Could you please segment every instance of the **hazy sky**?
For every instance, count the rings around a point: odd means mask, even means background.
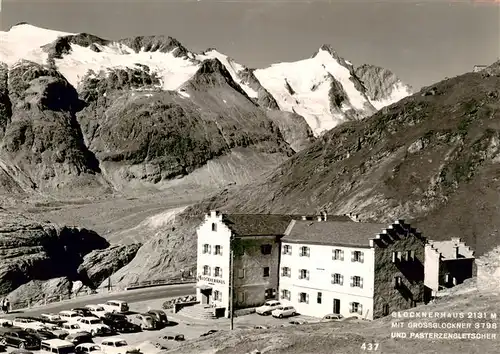
[[[190,50],[200,51],[213,46],[248,67],[263,67],[273,62],[298,60],[309,57],[324,43],[331,44],[339,54],[356,65],[368,63],[382,66],[392,70],[404,80],[416,88],[471,70],[474,64],[489,64],[500,58],[500,2],[487,4],[470,1],[435,0],[419,1],[398,0],[374,1],[349,0],[269,1],[160,0],[3,0],[1,12],[1,29],[6,30],[12,25],[22,21],[44,27],[71,32],[87,32],[109,39],[138,35],[165,34],[176,38]]]

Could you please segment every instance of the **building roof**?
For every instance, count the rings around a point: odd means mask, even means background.
[[[272,214],[222,214],[222,220],[231,230],[235,234],[239,236],[283,236],[287,228],[292,220],[299,220],[305,217],[309,220],[313,220],[317,219],[317,216],[290,215]],[[351,219],[347,216],[331,215],[333,216],[328,216],[329,219],[341,221],[350,221]]]
[[[383,230],[387,228],[388,224],[368,223],[349,221],[342,221],[332,220],[328,217],[327,221],[311,221],[295,220],[291,222],[286,234],[282,240],[284,242],[296,242],[316,244],[322,244],[364,246],[369,246],[369,240],[375,238],[376,235],[382,233]]]
[[[232,232],[238,236],[274,236],[283,235],[286,229],[293,217],[289,215],[258,214],[257,214],[222,214],[222,221],[230,228]]]

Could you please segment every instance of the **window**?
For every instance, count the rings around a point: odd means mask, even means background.
[[[410,250],[411,251],[407,251],[407,261],[411,261],[415,260],[415,252]]]
[[[363,257],[363,252],[359,251],[353,251],[352,254],[351,261],[354,262],[358,262],[362,263],[363,261],[364,255]]]
[[[261,245],[261,252],[263,255],[267,255],[271,254],[272,250],[272,245],[268,244],[263,244],[265,245]]]
[[[202,253],[205,254],[209,254],[211,252],[211,248],[209,244],[205,244],[203,245],[203,249]]]
[[[214,277],[222,277],[222,269],[219,267],[215,267],[214,272]]]
[[[358,287],[362,288],[363,286],[363,281],[361,277],[359,276],[352,276],[351,279],[351,287]]]
[[[356,302],[351,302],[350,305],[350,313],[355,313],[362,314],[362,305],[360,303]]]
[[[309,247],[305,246],[301,247],[299,256],[309,257],[310,253],[310,251]]]
[[[335,260],[343,260],[344,258],[343,251],[339,249],[335,249],[333,250],[332,259]]]
[[[282,254],[285,255],[291,255],[292,253],[292,246],[288,245],[283,245],[283,250]]]
[[[322,294],[323,293],[319,292],[317,294],[317,303],[320,304],[322,303]]]
[[[291,294],[289,290],[283,289],[285,290],[281,290],[281,299],[291,300]]]
[[[244,278],[245,274],[245,273],[244,269],[238,269],[238,278]]]
[[[337,274],[332,274],[332,284],[336,284],[341,285],[343,284],[343,276],[341,274],[335,273]]]
[[[212,231],[215,232],[217,231],[217,224],[216,223],[212,223]]]
[[[222,293],[220,291],[216,290],[214,292],[214,300],[217,301],[222,301]]]
[[[306,293],[302,292],[300,293],[299,294],[298,299],[299,303],[309,303],[309,295]]]
[[[394,279],[394,286],[395,288],[399,288],[402,284],[402,278],[399,276],[395,276]]]
[[[242,291],[238,293],[238,302],[240,303],[244,303],[246,299],[246,295],[245,292]]]
[[[269,277],[270,268],[268,267],[264,267],[263,270],[263,277]]]
[[[214,254],[217,255],[222,255],[222,246],[218,245],[215,246]]]
[[[276,289],[270,288],[265,290],[265,298],[266,300],[270,299],[274,299],[276,296]]]
[[[299,279],[302,279],[309,280],[309,271],[305,269],[301,269],[299,272]]]
[[[450,274],[448,273],[446,273],[444,277],[444,281],[446,285],[447,284],[450,282]]]
[[[281,275],[285,277],[291,277],[291,269],[288,267],[282,267],[282,271]]]
[[[210,275],[210,267],[208,265],[204,265],[206,266],[203,266],[203,275]]]

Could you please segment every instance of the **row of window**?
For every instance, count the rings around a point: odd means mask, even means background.
[[[203,268],[203,275],[217,277],[222,277],[222,268],[217,266],[215,267],[214,268],[213,276],[211,273],[212,273],[211,270],[212,270],[210,266],[206,265],[204,265]]]
[[[343,285],[344,281],[344,276],[338,273],[331,274],[331,284]],[[358,287],[363,288],[363,278],[359,276],[350,276],[351,280],[350,285],[352,287]],[[310,271],[305,269],[299,269],[298,279],[309,280],[310,278]],[[282,267],[281,277],[291,277],[291,268],[287,267]]]
[[[357,262],[364,263],[364,252],[360,251],[351,251],[351,262]],[[344,259],[344,250],[338,249],[332,249],[332,260],[336,260],[343,261]],[[301,246],[299,249],[299,256],[304,257],[310,257],[310,247],[306,246]],[[283,249],[282,254],[285,255],[292,255],[292,245],[283,245]]]
[[[415,260],[415,251],[410,251],[398,251],[392,252],[392,263],[395,263],[407,261],[411,261]]]
[[[203,254],[211,254],[212,252],[212,245],[207,244],[203,244],[202,251]],[[220,245],[215,245],[214,250],[214,255],[222,255],[222,246]]]
[[[210,266],[204,264],[203,269],[203,275],[217,277],[223,277],[222,268],[217,266],[213,268],[215,269],[212,276],[212,270]],[[270,275],[270,267],[263,267],[262,270],[262,276],[265,277],[269,277]],[[245,269],[238,269],[237,272],[237,277],[241,279],[245,277]]]
[[[358,302],[350,302],[349,306],[351,313],[357,313],[362,314],[362,305]],[[308,293],[304,292],[299,292],[297,295],[297,302],[302,303],[309,304],[310,299]],[[291,291],[286,289],[281,290],[281,294],[280,298],[282,299],[291,301]],[[322,296],[322,292],[317,292],[316,297],[316,304],[322,304],[323,300]],[[340,299],[336,301],[340,304]],[[337,309],[338,312],[341,309]],[[335,298],[334,301],[335,303]]]
[[[272,253],[272,245],[270,244],[264,244],[260,246],[261,250],[262,255],[268,255]],[[203,244],[202,249],[202,253],[205,254],[212,254],[212,245],[208,244]],[[223,255],[222,250],[222,246],[220,245],[215,245],[214,248],[214,255]]]

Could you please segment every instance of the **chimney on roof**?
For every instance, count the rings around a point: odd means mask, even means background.
[[[305,221],[306,219],[307,221],[307,216],[304,215],[300,218]]]
[[[219,214],[219,212],[215,210],[212,210],[210,214],[211,217],[213,218],[218,216]]]
[[[457,245],[453,248],[455,248],[455,258],[458,259],[459,257],[459,246]]]
[[[327,221],[327,214],[326,210],[322,212],[323,220],[323,221]]]

